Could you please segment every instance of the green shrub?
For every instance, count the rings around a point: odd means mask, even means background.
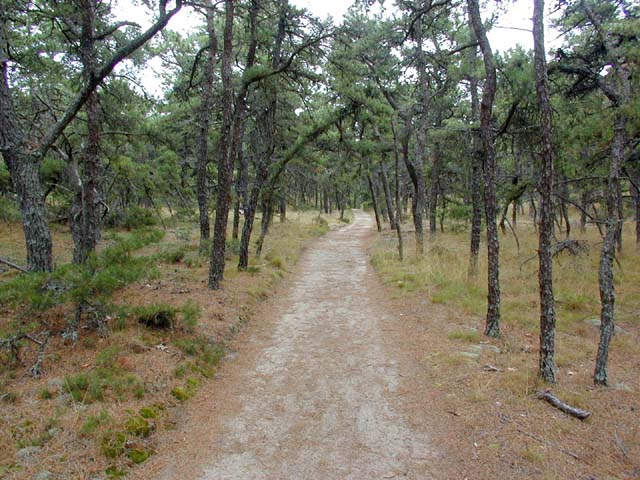
[[[135,464],[140,464],[147,460],[150,457],[151,453],[149,450],[137,447],[139,448],[134,448],[127,451],[127,457]]]
[[[97,415],[90,415],[85,421],[81,428],[81,433],[86,436],[92,435],[100,426],[108,424],[111,420],[109,415],[106,411],[102,411]]]
[[[131,230],[143,227],[154,226],[159,223],[159,216],[157,212],[151,209],[137,206],[129,206],[124,212],[120,211],[114,211],[107,216],[105,223],[108,227],[123,228],[129,230]]]
[[[154,429],[154,425],[147,420],[147,419],[137,415],[133,415],[128,418],[125,423],[125,428],[128,433],[135,436],[142,437],[147,437],[151,434]]]
[[[137,307],[134,314],[138,322],[149,328],[160,329],[173,329],[177,315],[178,309],[167,304],[161,304],[153,304],[140,307]]]
[[[104,435],[101,442],[101,451],[107,458],[114,459],[122,455],[125,451],[127,436],[124,432],[110,430]]]
[[[69,393],[76,402],[87,404],[104,400],[107,393],[111,393],[117,400],[124,400],[131,397],[140,398],[144,396],[144,387],[141,381],[137,376],[123,372],[120,368],[113,367],[107,367],[97,368],[87,373],[82,373],[66,376],[64,382],[64,390]]]
[[[174,264],[180,263],[185,257],[186,253],[185,247],[181,246],[173,246],[175,247],[168,248],[159,254],[158,255],[159,260],[165,263]]]
[[[6,222],[20,222],[21,218],[20,212],[15,202],[5,197],[0,196],[0,220]]]
[[[180,309],[182,316],[182,322],[186,331],[190,332],[194,331],[196,327],[201,314],[201,310],[200,306],[193,301],[189,300]]]

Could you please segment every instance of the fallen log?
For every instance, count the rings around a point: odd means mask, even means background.
[[[572,416],[581,420],[587,419],[591,414],[591,412],[574,407],[567,404],[558,398],[549,391],[548,390],[543,392],[538,392],[538,398],[546,401],[556,408]]]
[[[8,266],[24,273],[28,273],[28,270],[24,267],[18,265],[12,262],[5,258],[1,257],[0,258],[0,263],[4,264]]]

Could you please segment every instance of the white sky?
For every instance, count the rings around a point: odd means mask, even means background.
[[[529,0],[514,0],[510,2],[501,4],[506,6],[506,11],[501,12],[497,25],[488,35],[492,48],[497,51],[503,52],[520,45],[526,49],[531,49],[533,45],[531,30],[532,26],[533,2]],[[341,0],[289,0],[292,4],[307,9],[315,15],[324,19],[328,16],[332,16],[335,23],[339,23],[353,1]],[[143,27],[149,24],[149,19],[145,17],[144,8],[132,5],[131,0],[116,0],[115,4],[114,13],[119,20],[133,20],[139,22]],[[203,22],[201,15],[196,14],[190,9],[185,7],[170,21],[168,28],[181,32],[187,32]],[[157,58],[151,60],[148,67],[141,74],[142,82],[150,93],[157,95],[163,94],[158,73],[162,62]],[[556,34],[547,28],[546,36],[547,49],[551,46],[557,46],[561,40],[556,38]],[[392,8],[392,1],[386,0],[387,9]],[[482,11],[483,18],[487,18],[490,12]]]

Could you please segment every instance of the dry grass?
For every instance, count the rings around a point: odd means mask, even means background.
[[[459,457],[461,475],[471,478],[640,478],[640,377],[637,372],[640,365],[640,256],[635,247],[630,224],[626,226],[624,250],[615,271],[617,324],[623,331],[614,337],[610,351],[610,370],[611,388],[594,388],[592,379],[599,329],[586,321],[599,318],[599,300],[597,270],[601,241],[597,230],[589,228],[584,234],[574,227],[572,237],[588,242],[589,252],[578,256],[560,255],[554,263],[554,284],[557,303],[557,344],[558,384],[552,387],[557,395],[569,403],[592,412],[592,417],[584,423],[569,417],[536,398],[535,392],[545,387],[537,377],[538,345],[537,238],[531,224],[521,222],[517,228],[520,245],[518,249],[511,233],[501,236],[502,335],[497,341],[482,336],[486,304],[486,251],[482,245],[479,276],[475,279],[467,279],[469,234],[465,231],[439,233],[427,245],[425,258],[417,259],[412,254],[403,264],[397,260],[394,232],[383,232],[371,251],[373,265],[388,288],[391,298],[403,305],[405,317],[415,320],[416,349],[430,352],[422,363],[439,394],[433,404],[434,411],[443,411],[442,442]],[[413,234],[407,233],[407,251],[413,253]],[[500,371],[485,371],[486,364]]]
[[[45,376],[38,379],[32,379],[20,365],[0,364],[0,478],[31,478],[46,470],[60,478],[122,478],[130,465],[142,462],[154,452],[154,431],[171,428],[183,402],[196,394],[201,385],[213,376],[225,343],[250,320],[259,321],[259,303],[271,295],[277,283],[297,261],[304,248],[314,238],[341,223],[337,216],[326,217],[322,225],[317,222],[317,213],[292,211],[285,225],[276,219],[266,239],[261,259],[251,257],[250,272],[237,272],[234,246],[231,242],[222,291],[212,292],[206,288],[209,257],[200,256],[197,250],[198,232],[196,224],[180,224],[169,227],[161,243],[143,248],[138,255],[156,256],[159,275],[151,280],[132,284],[116,294],[114,301],[126,313],[110,321],[110,335],[103,339],[94,332],[82,332],[76,345],[66,344],[59,338],[50,340],[44,364]],[[17,261],[24,260],[23,236],[19,225],[11,224],[0,230],[0,253]],[[175,325],[173,330],[148,328],[137,321],[140,312],[153,316],[154,309],[162,309]],[[55,227],[54,236],[56,262],[68,262],[72,245],[67,228]],[[10,330],[19,310],[0,306],[0,331]],[[69,312],[63,308],[53,312],[63,323]],[[0,273],[0,282],[15,276],[14,272]],[[25,447],[32,447],[33,455],[27,457]],[[25,351],[26,359],[34,353]]]

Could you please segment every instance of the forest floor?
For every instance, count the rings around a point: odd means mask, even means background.
[[[640,479],[640,298],[640,251],[635,248],[632,223],[626,224],[624,248],[616,266],[616,332],[609,351],[609,388],[594,387],[592,378],[599,334],[598,263],[601,238],[593,225],[583,232],[574,227],[571,237],[583,245],[576,255],[562,252],[554,260],[554,284],[557,320],[556,353],[558,384],[545,386],[537,379],[539,316],[537,265],[537,235],[530,220],[522,216],[516,228],[518,242],[510,232],[501,235],[502,336],[496,341],[483,335],[486,304],[486,249],[482,244],[479,274],[474,280],[467,277],[469,238],[464,225],[445,224],[445,229],[427,242],[423,259],[415,258],[413,232],[405,232],[405,262],[398,262],[395,232],[388,230],[377,236],[371,250],[372,261],[404,323],[403,330],[413,333],[405,339],[407,351],[421,364],[408,402],[413,406],[411,415],[415,422],[426,423],[446,418],[446,427],[437,439],[459,471],[455,478],[483,479],[508,478],[623,480]],[[561,399],[592,414],[585,422],[569,416],[536,397],[537,393],[548,388]]]
[[[0,478],[45,480],[123,478],[132,466],[144,462],[157,451],[156,440],[164,431],[173,429],[181,414],[197,391],[213,380],[217,365],[229,341],[251,320],[259,324],[264,302],[293,267],[305,248],[320,235],[345,224],[335,215],[318,217],[318,213],[291,211],[285,224],[276,219],[266,239],[262,258],[251,256],[249,271],[237,272],[236,244],[229,242],[228,259],[223,290],[213,292],[206,288],[208,256],[199,254],[197,224],[165,220],[164,239],[135,252],[135,256],[149,258],[149,277],[117,290],[113,298],[114,312],[107,318],[108,336],[91,329],[81,329],[77,343],[65,341],[58,336],[52,337],[46,347],[42,375],[33,379],[27,370],[38,356],[33,344],[21,342],[20,357],[24,365],[12,360],[9,350],[0,350]],[[7,338],[16,332],[60,328],[73,314],[73,307],[64,305],[43,311],[28,306],[0,304],[0,338]],[[20,224],[3,224],[0,230],[0,253],[24,265],[24,241]],[[72,246],[68,228],[54,224],[54,259],[58,265],[70,261]],[[150,329],[139,323],[137,316],[142,312],[176,312],[174,329]],[[0,267],[0,289],[18,279],[15,271]],[[116,232],[108,230],[99,250],[113,243],[114,236],[127,237],[136,232]]]
[[[219,338],[227,353],[212,377],[197,357],[180,349],[182,332],[175,338],[132,326],[92,345],[80,345],[72,362],[59,361],[51,373],[56,378],[73,369],[94,369],[98,354],[114,343],[120,346],[115,361],[126,371],[141,377],[147,392],[142,400],[131,398],[84,404],[56,391],[53,399],[43,399],[40,389],[52,381],[3,376],[3,387],[17,399],[1,407],[3,443],[12,446],[0,459],[9,478],[30,478],[47,468],[53,478],[104,478],[105,467],[110,477],[127,474],[132,479],[344,478],[485,479],[640,479],[640,346],[640,259],[632,247],[626,246],[616,273],[618,326],[610,355],[611,388],[594,388],[591,381],[597,338],[597,231],[581,235],[588,249],[577,256],[559,256],[556,265],[559,383],[551,390],[567,402],[593,412],[585,422],[563,414],[535,396],[544,387],[537,380],[537,312],[535,234],[525,223],[518,224],[519,249],[511,236],[502,236],[503,337],[492,341],[482,336],[485,263],[482,259],[478,279],[466,279],[467,232],[450,228],[429,242],[423,259],[415,259],[410,231],[406,234],[407,260],[398,262],[393,231],[375,234],[371,216],[357,211],[353,223],[314,242],[295,267],[283,256],[300,250],[287,235],[309,232],[292,221],[273,234],[283,242],[250,274],[229,273],[224,291],[211,294],[202,283],[205,266],[164,265],[160,282],[132,285],[121,298],[131,302],[143,291],[143,299],[181,305],[187,295],[203,306],[199,334]],[[126,441],[116,459],[105,459],[105,441],[115,433],[122,432]],[[17,447],[25,448],[27,438],[41,449],[16,461]],[[142,424],[157,431],[148,437],[132,429]],[[182,405],[173,393],[177,387],[191,399]],[[136,468],[137,451],[154,453]],[[50,440],[36,436],[54,430]],[[289,271],[283,283],[273,281]]]

